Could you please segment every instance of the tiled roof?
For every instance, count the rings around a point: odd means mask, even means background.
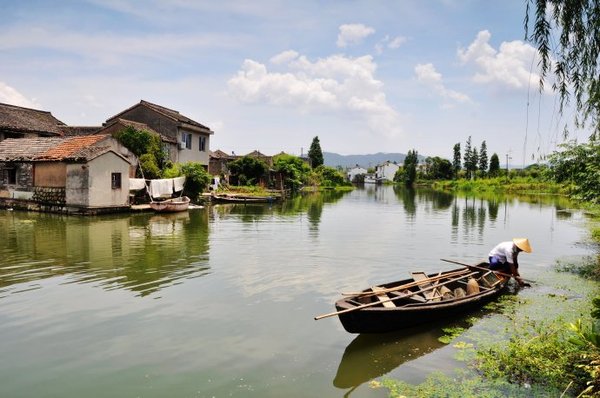
[[[95,153],[95,151],[90,152],[89,147],[109,137],[108,135],[99,135],[94,135],[68,138],[54,147],[50,148],[37,156],[36,160],[84,160],[93,158],[88,156]]]
[[[217,151],[211,151],[210,156],[214,158],[218,158],[227,159],[233,158],[234,156],[228,154],[220,150],[215,150]]]
[[[70,136],[82,136],[91,135],[97,133],[103,126],[61,126],[61,131],[63,132],[63,136],[69,137]]]
[[[177,140],[171,137],[161,134],[147,125],[147,124],[129,120],[120,118],[117,118],[112,122],[102,129],[103,130],[112,126],[118,123],[119,124],[126,127],[132,127],[137,130],[144,130],[151,133],[156,134],[160,136],[162,141],[177,144]]]
[[[7,139],[0,142],[0,161],[85,161],[90,160],[110,150],[110,146],[106,145],[99,145],[100,142],[111,136],[102,134],[89,136],[58,138],[53,137],[43,138],[35,138]]]
[[[32,132],[58,136],[62,135],[61,127],[66,125],[56,118],[49,112],[0,103],[0,130],[6,130],[18,132]]]
[[[193,126],[206,130],[210,133],[210,128],[183,115],[173,109],[167,108],[141,99],[140,103],[134,105],[118,114],[111,117],[107,120],[107,125],[113,120],[120,117],[124,113],[125,113],[134,108],[140,106],[144,106],[153,110],[154,111],[180,123],[184,123]]]

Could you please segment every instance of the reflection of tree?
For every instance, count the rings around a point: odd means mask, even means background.
[[[429,189],[418,189],[417,193],[418,193],[420,203],[423,201],[432,203],[433,210],[445,210],[449,208],[452,204],[454,200],[454,195],[450,193],[446,192]]]
[[[496,221],[498,215],[499,205],[499,201],[497,200],[492,199],[487,201],[488,205],[488,210],[491,222],[492,221]]]
[[[207,260],[208,246],[208,223],[206,213],[202,211],[156,216],[152,214],[141,214],[129,216],[118,215],[89,218],[67,218],[55,215],[20,213],[16,218],[0,217],[3,228],[0,237],[4,234],[15,243],[10,253],[16,253],[0,265],[0,286],[11,286],[17,283],[29,283],[45,278],[66,275],[71,283],[94,283],[107,289],[128,289],[146,295],[157,291],[182,279],[204,275],[208,270]]]
[[[410,187],[395,185],[393,189],[397,197],[403,204],[404,209],[409,218],[413,219],[416,214],[416,192],[414,188]]]

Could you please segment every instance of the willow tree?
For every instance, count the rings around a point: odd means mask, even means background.
[[[552,86],[553,90],[559,93],[561,114],[572,98],[575,98],[575,126],[584,127],[588,121],[592,127],[591,140],[600,139],[600,70],[599,66],[600,46],[600,0],[527,0],[525,23],[526,39],[537,47],[540,57],[540,89],[543,89],[545,82],[551,74],[556,79]],[[533,17],[533,27],[530,33],[530,17]]]

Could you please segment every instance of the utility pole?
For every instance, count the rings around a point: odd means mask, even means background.
[[[510,150],[509,150],[506,155],[506,177],[508,181],[509,171],[509,160],[513,158],[509,156],[510,152]]]

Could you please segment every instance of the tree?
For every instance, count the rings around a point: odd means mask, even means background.
[[[497,154],[493,153],[490,159],[489,170],[489,175],[494,177],[498,175],[499,174],[500,166],[499,158]]]
[[[561,145],[562,152],[556,152],[550,156],[549,161],[551,177],[557,182],[562,183],[568,183],[572,184],[573,190],[573,196],[577,199],[600,204],[600,144],[593,142],[581,144],[571,141]]]
[[[452,164],[454,175],[457,176],[462,167],[461,162],[461,152],[460,143],[456,143],[453,148],[453,162]]]
[[[257,158],[249,156],[244,156],[229,163],[228,166],[230,172],[237,180],[238,185],[254,185],[258,183],[261,178],[265,177],[268,170],[267,164],[263,161]]]
[[[168,155],[162,146],[162,141],[159,135],[145,130],[138,130],[129,126],[113,134],[114,138],[140,158],[140,165],[146,178],[161,178],[161,170],[169,166]]]
[[[308,157],[310,161],[310,164],[313,169],[318,167],[324,164],[324,160],[318,136],[315,136],[311,144],[310,148],[308,152]]]
[[[441,158],[436,156],[437,157],[429,157],[425,160],[426,166],[426,177],[429,179],[438,180],[442,180],[451,179],[453,174],[453,167],[449,160]]]
[[[405,185],[409,186],[413,185],[416,178],[416,168],[418,161],[418,155],[417,151],[413,149],[414,150],[409,150],[407,155],[404,161],[404,181]]]
[[[542,89],[547,76],[552,73],[557,80],[551,87],[560,95],[560,113],[564,111],[564,106],[570,102],[570,98],[574,95],[576,108],[575,121],[576,125],[582,127],[590,119],[593,128],[590,138],[594,140],[600,138],[600,74],[598,73],[600,49],[600,5],[598,0],[528,0],[526,9],[525,24],[526,39],[534,43],[540,56],[540,89]],[[530,36],[529,25],[530,14],[534,14],[534,22],[532,34]]]
[[[485,174],[488,169],[488,164],[487,145],[485,140],[481,143],[481,147],[479,153],[479,165],[478,167],[482,174]]]
[[[474,173],[477,169],[478,163],[478,155],[476,147],[472,148],[471,145],[471,136],[469,136],[466,142],[465,149],[464,158],[463,156],[464,162],[464,167],[470,177],[474,177]]]
[[[292,191],[296,191],[300,188],[307,178],[307,177],[310,172],[310,167],[300,158],[292,155],[284,154],[275,156],[273,166],[274,170],[282,175],[284,185],[287,189],[291,189]]]

